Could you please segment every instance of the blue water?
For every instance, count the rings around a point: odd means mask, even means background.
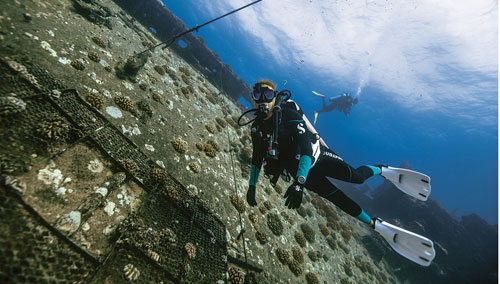
[[[405,160],[416,170],[428,174],[432,180],[432,191],[431,198],[438,201],[449,211],[455,210],[460,215],[477,213],[492,224],[498,224],[498,76],[476,69],[473,61],[469,69],[459,68],[453,58],[454,46],[472,44],[461,38],[453,38],[448,41],[434,41],[432,46],[422,48],[425,52],[406,57],[406,65],[397,66],[387,72],[382,70],[372,74],[368,71],[394,59],[396,65],[397,56],[376,57],[377,50],[367,51],[359,56],[367,59],[369,63],[349,57],[350,46],[343,46],[342,39],[349,37],[352,26],[347,26],[343,34],[336,34],[338,41],[324,41],[337,46],[332,51],[346,49],[340,56],[345,62],[333,67],[340,76],[332,76],[330,66],[319,67],[306,59],[311,57],[302,50],[294,50],[294,42],[289,42],[290,38],[276,31],[285,25],[286,21],[271,21],[256,7],[251,7],[261,12],[254,14],[242,11],[204,27],[197,34],[205,40],[206,45],[220,55],[222,60],[230,65],[235,73],[251,85],[258,79],[268,78],[274,81],[282,88],[285,80],[287,89],[292,91],[294,100],[298,102],[312,122],[315,109],[321,109],[321,99],[310,92],[314,91],[330,96],[337,96],[344,92],[357,95],[360,85],[359,103],[355,105],[348,117],[339,112],[320,114],[316,128],[329,146],[354,167],[366,164],[386,164],[398,167]],[[217,2],[223,9],[210,8],[199,1],[163,1],[169,9],[183,21],[188,28],[201,24],[235,8]],[[283,56],[287,61],[279,61],[264,43],[266,39],[249,33],[253,27],[245,27],[244,19],[246,15],[255,15],[269,28],[268,32],[283,40],[275,43],[286,47],[281,51],[290,51],[290,55]],[[390,32],[380,44],[386,49],[399,45],[404,50],[407,46],[396,38],[406,32],[401,27],[388,25]],[[298,39],[308,42],[314,35],[307,35],[307,24],[310,19],[288,18],[289,21],[304,21],[304,35]],[[411,45],[419,44],[418,22],[401,22],[415,29],[415,40]],[[343,69],[359,63],[359,72],[342,74]],[[313,48],[311,52],[325,48],[323,40],[309,43]],[[481,57],[480,48],[471,50],[467,55],[473,59]],[[396,89],[387,87],[398,80],[408,82]],[[497,29],[497,23],[488,18],[483,21]],[[377,26],[388,19],[378,19],[369,25]],[[412,93],[404,100],[400,100],[399,90],[404,94]],[[485,46],[483,50],[498,49],[496,42],[493,46]],[[456,99],[445,99],[446,94],[456,95]],[[415,6],[415,10],[425,10],[429,7]],[[322,12],[342,17],[327,9]],[[293,12],[291,4],[287,4],[286,11]],[[376,8],[366,5],[366,13]],[[490,62],[498,62],[496,52]],[[366,74],[379,79],[370,81]],[[375,185],[381,180],[369,183]],[[284,13],[278,17],[288,17]],[[392,19],[399,16],[391,14]]]

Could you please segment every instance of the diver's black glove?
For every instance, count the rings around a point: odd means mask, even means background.
[[[247,192],[247,201],[250,206],[256,206],[257,204],[255,197],[255,193],[256,187],[252,185],[250,185]]]
[[[303,185],[299,184],[296,180],[292,185],[289,186],[284,196],[285,199],[286,197],[285,206],[286,206],[290,209],[295,209],[299,208],[302,201],[303,189]]]

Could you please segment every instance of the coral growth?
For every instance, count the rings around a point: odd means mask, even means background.
[[[136,280],[139,276],[140,275],[140,271],[135,267],[131,264],[126,264],[123,270],[127,279],[127,280],[132,281]]]
[[[177,137],[173,139],[171,143],[176,151],[182,154],[186,153],[188,149],[188,143],[180,137]]]
[[[297,276],[299,276],[303,273],[303,269],[302,264],[297,261],[298,260],[293,259],[288,265],[290,270]]]
[[[163,189],[163,193],[167,198],[169,200],[172,202],[176,203],[179,199],[180,198],[180,194],[176,188],[172,186],[165,186]]]
[[[318,277],[318,275],[314,273],[310,272],[308,272],[305,276],[306,280],[308,284],[318,284],[320,283]]]
[[[296,241],[300,246],[304,248],[306,245],[306,240],[303,233],[299,231],[295,232],[295,233],[294,237]]]
[[[129,173],[133,174],[137,171],[138,167],[136,163],[131,159],[126,158],[122,160],[120,160],[120,162],[124,169],[128,171]]]
[[[308,254],[309,259],[314,262],[318,261],[322,256],[320,252],[318,251],[309,251]]]
[[[216,156],[218,151],[219,151],[219,147],[218,147],[217,143],[212,140],[207,140],[203,145],[203,150],[207,156],[211,157],[215,157]]]
[[[215,125],[211,124],[206,124],[205,126],[209,133],[210,132],[211,134],[215,134],[217,131],[217,129]]]
[[[189,168],[195,173],[200,173],[201,171],[201,167],[198,163],[193,161],[188,164]]]
[[[276,250],[276,254],[280,262],[285,265],[289,264],[292,260],[292,256],[290,252],[280,247],[279,246]]]
[[[283,233],[283,225],[280,219],[279,215],[278,215],[274,213],[269,213],[267,216],[267,224],[270,229],[273,233],[274,235],[279,236]]]
[[[196,246],[193,244],[189,242],[185,244],[185,252],[187,256],[188,259],[193,259],[196,255]]]
[[[90,51],[92,52],[89,52],[87,56],[88,56],[89,59],[95,62],[99,62],[100,61],[100,57],[98,53],[94,51]]]
[[[259,219],[257,215],[258,214],[252,213],[248,216],[249,219],[253,224],[257,224]]]
[[[229,276],[229,279],[232,284],[243,284],[244,282],[244,278],[245,274],[239,269],[235,267],[231,267],[228,272]]]
[[[114,101],[121,109],[125,111],[129,111],[132,110],[133,106],[133,103],[130,98],[121,96],[117,97],[115,97]]]
[[[102,108],[104,105],[106,101],[105,97],[99,93],[89,93],[86,97],[87,102],[94,107],[98,109]]]
[[[147,254],[155,261],[158,262],[160,261],[160,255],[157,253],[151,250],[148,250]]]
[[[86,68],[85,67],[84,63],[82,59],[77,59],[79,60],[75,60],[71,62],[71,66],[76,69],[82,71]]]
[[[267,200],[263,202],[263,205],[269,210],[271,210],[273,207],[270,201],[268,200]]]
[[[15,95],[11,93],[11,95],[6,97],[1,97],[0,100],[0,116],[7,116],[22,112],[26,109],[26,105],[27,105],[23,100],[16,97],[15,96]]]
[[[162,76],[166,74],[164,73],[166,73],[164,68],[163,67],[159,65],[156,65],[153,67],[156,72],[160,75]]]
[[[245,211],[245,202],[240,198],[235,195],[231,195],[230,198],[231,203],[232,203],[236,210],[240,213],[244,213]]]
[[[158,167],[154,167],[151,171],[151,177],[155,183],[161,184],[164,183],[167,179],[167,175],[164,169]]]
[[[44,118],[38,123],[36,128],[36,132],[42,139],[52,141],[57,141],[64,140],[67,136],[69,134],[70,126],[63,118],[56,115],[49,115]]]
[[[100,47],[102,48],[106,48],[106,43],[105,41],[98,37],[92,37],[92,41]]]
[[[222,127],[223,127],[223,128],[227,126],[227,124],[225,120],[219,117],[218,117],[215,119],[218,124]]]
[[[331,237],[327,237],[326,239],[328,244],[332,250],[335,250],[337,248],[337,244],[335,240],[330,236]]]
[[[267,238],[266,234],[259,231],[258,230],[255,234],[256,238],[259,242],[261,245],[265,245],[267,242]]]
[[[304,234],[304,236],[309,243],[314,243],[315,239],[315,233],[311,227],[306,223],[304,223],[300,225],[301,229]]]
[[[321,224],[319,227],[321,232],[324,236],[328,236],[330,234],[330,230],[326,224]]]
[[[292,248],[292,254],[294,259],[300,263],[303,263],[304,261],[304,257],[302,253],[302,251],[300,247],[295,246],[293,247]]]

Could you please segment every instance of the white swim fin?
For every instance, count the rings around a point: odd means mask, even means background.
[[[424,201],[426,201],[430,194],[431,190],[430,177],[424,174],[414,171],[406,169],[390,167],[382,166],[381,168],[382,170],[381,175],[390,181],[399,189],[405,193],[418,199]]]
[[[375,221],[375,229],[389,244],[396,252],[410,260],[422,266],[429,266],[435,257],[435,250],[432,241],[429,239],[412,232],[403,229],[386,222],[378,218]]]

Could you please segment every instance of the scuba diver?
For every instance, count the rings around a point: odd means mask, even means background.
[[[316,95],[320,96],[322,98],[322,102],[323,108],[320,110],[316,110],[315,113],[314,124],[316,123],[317,119],[319,113],[324,112],[329,112],[333,110],[343,111],[345,115],[348,116],[353,105],[358,103],[358,99],[353,97],[346,93],[344,93],[340,96],[336,97],[329,97],[330,104],[328,106],[325,101],[325,95],[320,94],[314,91],[311,91]]]
[[[360,206],[328,180],[332,178],[361,185],[367,179],[379,174],[393,183],[402,191],[414,197],[425,201],[430,193],[430,178],[423,174],[409,170],[390,167],[382,165],[366,165],[354,168],[348,164],[339,156],[329,148],[312,126],[298,105],[290,98],[292,93],[288,90],[277,92],[274,82],[267,80],[259,80],[254,85],[252,94],[254,109],[244,112],[240,119],[248,112],[254,111],[256,115],[255,119],[241,125],[252,123],[251,134],[253,148],[250,179],[247,194],[247,201],[250,206],[257,206],[256,191],[260,171],[263,164],[265,176],[270,179],[271,184],[275,185],[280,176],[290,182],[290,175],[295,179],[288,188],[284,196],[286,206],[290,209],[296,209],[300,207],[304,189],[311,190],[334,204],[343,211],[366,224],[382,235],[394,250],[409,259],[423,266],[428,266],[435,256],[435,252],[432,241],[424,237],[395,226],[379,219],[370,217]]]

